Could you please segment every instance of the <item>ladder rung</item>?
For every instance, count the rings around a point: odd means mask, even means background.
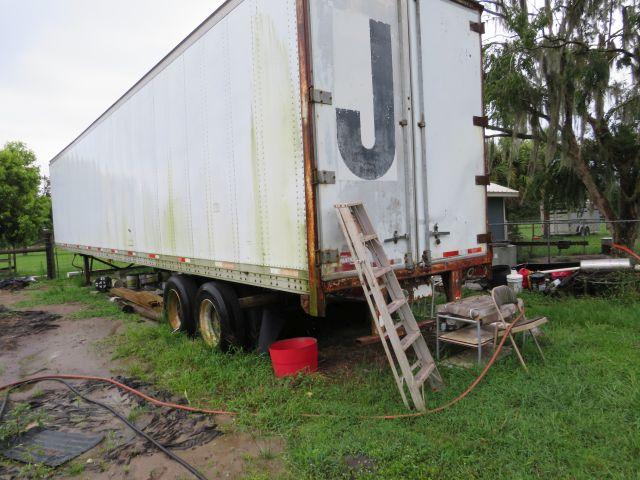
[[[431,362],[423,366],[418,373],[414,377],[416,384],[421,385],[427,380],[435,368],[435,363]]]
[[[385,267],[373,268],[374,276],[375,278],[379,278],[392,271],[394,267],[389,266]]]
[[[422,332],[418,331],[419,332],[409,333],[401,340],[401,345],[404,351],[405,351],[417,340],[422,336]]]
[[[402,307],[402,306],[406,304],[407,302],[406,298],[402,298],[397,300],[396,300],[387,305],[387,307],[389,314],[392,314]]]
[[[378,235],[374,233],[373,234],[365,235],[363,234],[361,237],[362,242],[366,243],[378,239]]]

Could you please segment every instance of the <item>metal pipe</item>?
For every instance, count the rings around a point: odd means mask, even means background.
[[[629,259],[599,259],[595,260],[582,260],[580,263],[580,268],[585,271],[615,271],[628,270],[632,269],[631,260]]]

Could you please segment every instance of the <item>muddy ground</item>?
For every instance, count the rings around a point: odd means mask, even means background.
[[[175,452],[198,469],[208,478],[236,479],[258,472],[276,478],[284,472],[281,456],[285,445],[281,438],[262,438],[246,433],[237,432],[232,418],[221,416],[195,419],[190,415],[178,415],[177,411],[146,406],[112,388],[80,384],[89,397],[109,404],[126,416],[133,418],[132,410],[136,410],[135,423],[151,433],[155,425],[156,434],[170,443],[183,443]],[[112,360],[112,350],[101,341],[120,332],[123,327],[121,322],[106,318],[73,319],[69,317],[83,307],[77,303],[29,308],[59,315],[44,328],[13,335],[8,344],[0,350],[0,384],[5,384],[28,377],[60,373],[113,377],[124,374],[124,363]],[[106,437],[99,445],[75,460],[75,464],[84,463],[84,471],[72,477],[68,474],[56,474],[54,478],[121,479],[150,480],[192,478],[182,467],[136,438],[118,421],[88,405],[71,401],[73,396],[61,385],[42,383],[12,395],[13,402],[32,401],[35,406],[49,411],[48,420],[53,428],[85,429],[87,433],[102,432]],[[0,292],[0,305],[10,308],[21,301],[29,298],[29,292]],[[23,478],[17,462],[9,468],[0,466],[0,478]],[[168,396],[165,392],[156,392],[152,386],[144,385],[140,388],[151,394]],[[177,432],[201,432],[195,440],[187,434],[177,439]],[[0,329],[0,337],[7,334]]]

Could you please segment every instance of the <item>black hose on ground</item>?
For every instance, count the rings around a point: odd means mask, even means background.
[[[89,398],[82,394],[67,382],[61,379],[50,378],[48,379],[39,379],[27,380],[19,386],[38,383],[42,381],[54,381],[62,384],[76,395],[85,401],[96,405],[108,411],[123,422],[129,428],[152,444],[170,458],[178,463],[190,472],[193,476],[199,480],[207,480],[205,476],[200,473],[197,469],[181,458],[162,445],[157,441],[130,422],[126,418],[111,407],[98,401]],[[6,394],[0,410],[0,422],[2,422],[11,392],[14,389],[19,387],[15,386],[8,390]]]

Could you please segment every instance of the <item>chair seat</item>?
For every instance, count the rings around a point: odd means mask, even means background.
[[[500,320],[499,316],[496,311],[494,303],[490,295],[479,295],[465,298],[438,306],[437,312],[441,314],[448,314],[448,315],[477,320],[481,320],[482,324],[490,324]]]
[[[548,322],[547,318],[543,316],[538,316],[530,319],[526,319],[518,323],[511,331],[511,333],[516,333],[531,330],[540,326]],[[504,324],[497,322],[493,325],[498,328],[498,335],[500,335],[507,329],[510,324]]]

